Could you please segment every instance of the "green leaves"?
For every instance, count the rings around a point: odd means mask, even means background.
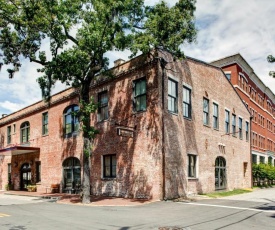
[[[272,63],[275,62],[275,57],[271,55],[270,54],[267,58],[268,62]],[[275,78],[275,71],[270,71],[269,74],[271,77]]]
[[[146,53],[156,48],[167,50],[178,57],[182,57],[183,53],[179,48],[182,43],[194,41],[196,34],[194,23],[195,0],[179,0],[172,8],[164,1],[150,7],[144,5],[144,0],[94,0],[90,1],[76,0],[53,0],[49,1],[41,0],[0,0],[0,52],[3,56],[3,61],[0,67],[4,64],[13,67],[8,69],[9,76],[13,77],[15,72],[20,70],[21,62],[24,58],[41,65],[37,73],[38,82],[42,90],[42,96],[49,101],[52,87],[58,80],[73,87],[79,87],[86,90],[80,90],[81,103],[85,103],[82,107],[82,115],[87,116],[96,110],[96,106],[87,96],[89,92],[89,86],[95,77],[107,70],[109,61],[106,55],[107,51],[131,49],[133,57],[140,51]],[[88,127],[87,123],[84,131],[91,136],[96,132]]]

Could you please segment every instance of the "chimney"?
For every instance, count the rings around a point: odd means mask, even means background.
[[[116,67],[124,63],[126,61],[122,59],[118,59],[114,61],[114,67]]]
[[[6,117],[8,115],[6,114],[2,114],[2,118]]]

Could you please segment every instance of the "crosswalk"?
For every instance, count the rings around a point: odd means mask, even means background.
[[[0,218],[3,217],[9,217],[10,215],[4,213],[0,213]]]

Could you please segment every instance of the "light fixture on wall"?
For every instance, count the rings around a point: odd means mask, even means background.
[[[17,161],[16,163],[15,161],[13,165],[15,166],[13,167],[15,167],[19,166],[18,165]]]
[[[30,165],[33,165],[33,160],[30,160]]]

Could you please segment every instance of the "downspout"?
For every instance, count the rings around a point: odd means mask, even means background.
[[[250,160],[251,174],[251,188],[253,188],[253,177],[252,168],[253,164],[252,159],[252,140],[251,142],[252,138],[251,140],[252,136],[252,131],[251,133],[252,129],[252,122],[253,116],[250,116],[250,131],[249,129],[250,133],[250,141],[249,139],[250,145]]]
[[[161,98],[162,102],[162,181],[162,200],[166,200],[166,182],[165,175],[166,171],[165,169],[166,165],[165,158],[165,138],[164,131],[165,133],[164,125],[165,102],[164,104],[165,97],[165,92],[164,88],[165,84],[165,65],[167,64],[166,61],[162,58],[160,58],[161,75],[162,81],[162,94]]]

